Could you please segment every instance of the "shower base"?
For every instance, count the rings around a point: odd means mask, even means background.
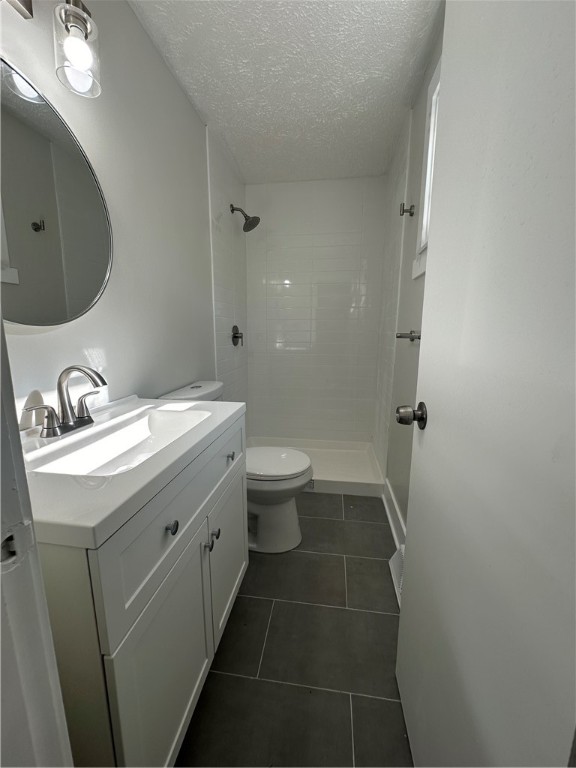
[[[314,473],[313,488],[305,489],[313,492],[336,493],[382,497],[384,482],[371,444],[360,442],[330,441],[290,438],[252,437],[247,440],[248,447],[272,446],[293,448],[307,453],[311,459]]]

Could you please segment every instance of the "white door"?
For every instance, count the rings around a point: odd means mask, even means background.
[[[433,193],[417,399],[427,402],[429,420],[425,432],[415,429],[397,672],[414,759],[417,765],[567,765],[575,724],[575,648],[574,349],[574,184],[575,4],[553,2],[447,2],[442,64],[442,84]]]
[[[1,673],[2,685],[1,708],[1,764],[5,766],[71,766],[72,760],[37,549],[17,423],[3,328],[0,329],[1,343],[2,392],[1,401],[1,484],[2,506],[1,535]]]

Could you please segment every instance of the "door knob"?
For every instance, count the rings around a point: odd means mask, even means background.
[[[424,402],[419,402],[416,410],[408,406],[399,406],[396,410],[396,420],[399,424],[406,425],[411,425],[415,420],[421,430],[425,429],[427,422],[427,410]]]

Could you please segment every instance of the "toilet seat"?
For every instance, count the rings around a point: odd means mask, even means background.
[[[308,471],[311,466],[310,458],[304,453],[291,448],[269,447],[247,448],[246,455],[246,471],[248,479],[264,481],[289,479],[299,477]]]

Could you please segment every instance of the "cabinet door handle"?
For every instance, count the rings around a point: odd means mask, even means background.
[[[176,535],[179,529],[179,522],[180,521],[176,520],[171,523],[165,526],[165,531],[169,532],[172,536]]]
[[[227,459],[234,462],[236,454],[235,451],[230,452],[232,453],[227,454]]]
[[[211,552],[213,551],[215,544],[216,540],[220,539],[221,533],[221,528],[219,528],[210,532],[210,543],[205,543],[204,546],[206,548]]]

